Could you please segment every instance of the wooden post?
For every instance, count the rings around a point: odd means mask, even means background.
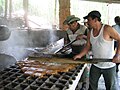
[[[28,18],[28,0],[23,0],[23,6],[25,14],[24,12],[24,14],[25,26],[26,27],[30,28],[29,27]]]
[[[9,0],[9,19],[13,18],[12,17],[12,0]]]
[[[70,15],[70,0],[59,0],[59,26],[61,30],[64,30],[66,28],[66,24],[64,27],[63,23],[66,18],[66,17]]]
[[[7,18],[7,14],[8,4],[8,0],[5,0],[5,11],[4,18]]]

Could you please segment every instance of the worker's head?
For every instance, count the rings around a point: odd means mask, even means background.
[[[78,26],[78,22],[76,22],[80,20],[80,18],[76,17],[74,16],[76,15],[71,15],[67,17],[63,23],[64,25],[67,24],[71,30],[77,29],[75,28]]]
[[[93,18],[91,19],[98,18],[98,21],[101,21],[101,15],[99,11],[93,10],[95,11],[91,11],[90,14],[89,12],[87,16],[83,17],[84,19],[88,19],[89,17]]]
[[[82,18],[87,19],[87,22],[90,27],[93,27],[96,23],[101,22],[101,15],[99,11],[93,10],[95,11],[90,11],[92,12],[88,13],[88,15]]]
[[[115,23],[119,25],[120,25],[120,16],[116,16],[114,19]]]

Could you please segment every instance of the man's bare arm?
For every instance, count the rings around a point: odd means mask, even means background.
[[[107,31],[111,38],[117,41],[118,45],[116,49],[116,52],[114,53],[116,53],[114,57],[113,58],[113,62],[116,63],[120,63],[120,35],[114,28],[110,27],[108,27],[109,31],[108,29]]]
[[[77,58],[81,58],[85,55],[87,54],[90,49],[90,44],[91,46],[90,41],[90,31],[87,36],[87,42],[84,48],[83,49],[78,55],[74,56],[74,58],[72,59],[76,60]]]

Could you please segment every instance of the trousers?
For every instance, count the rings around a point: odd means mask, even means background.
[[[90,69],[89,80],[89,89],[87,90],[97,90],[98,88],[98,82],[101,75],[103,75],[104,81],[105,81],[105,85],[106,89],[104,90],[120,90],[118,86],[116,74],[116,67],[114,67],[106,69],[102,69],[97,67],[93,65],[92,65]]]

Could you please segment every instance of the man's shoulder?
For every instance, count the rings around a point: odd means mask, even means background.
[[[86,30],[88,28],[84,25],[80,25],[79,29]]]
[[[84,25],[80,24],[81,27],[87,27]]]
[[[111,27],[119,29],[118,28],[120,29],[120,26],[118,25],[114,25]]]
[[[112,25],[112,27],[116,27],[116,25]]]
[[[113,27],[107,24],[104,24],[104,29],[108,29],[109,27],[109,29]]]
[[[104,32],[109,33],[113,33],[114,31],[113,27],[109,25],[106,24],[104,27]]]
[[[67,28],[66,33],[72,33],[72,32],[69,28],[68,30]]]

